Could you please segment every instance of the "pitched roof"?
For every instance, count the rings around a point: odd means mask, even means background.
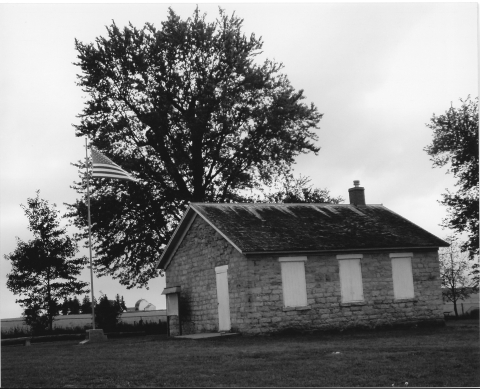
[[[159,261],[160,268],[166,265],[185,235],[195,215],[199,215],[239,251],[244,254],[343,251],[378,249],[388,249],[447,247],[447,243],[385,207],[381,205],[315,204],[278,204],[250,203],[246,204],[228,203],[191,203],[190,206]]]

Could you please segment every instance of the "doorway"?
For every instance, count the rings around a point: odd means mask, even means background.
[[[231,327],[230,316],[229,297],[228,284],[228,265],[215,267],[216,277],[218,308],[219,328],[219,332],[230,331]]]

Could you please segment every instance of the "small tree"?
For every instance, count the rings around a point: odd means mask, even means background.
[[[23,297],[16,300],[24,309],[24,316],[27,324],[37,331],[47,327],[51,332],[54,318],[59,312],[61,307],[59,303],[60,299],[73,295],[88,292],[84,289],[88,284],[76,279],[86,262],[86,257],[73,258],[78,251],[77,243],[66,235],[66,229],[60,227],[59,212],[55,209],[56,205],[51,206],[46,200],[40,199],[38,190],[36,197],[27,199],[27,206],[21,205],[29,221],[29,229],[34,235],[33,240],[26,242],[17,237],[17,247],[13,253],[4,256],[11,262],[12,270],[7,276],[7,288],[16,295]]]
[[[107,295],[102,295],[99,301],[98,305],[95,306],[95,319],[97,327],[105,330],[110,331],[114,329],[118,322],[121,314],[123,310],[120,304],[115,300],[108,300]]]
[[[471,276],[474,271],[474,267],[469,259],[468,253],[460,252],[460,246],[453,238],[449,238],[450,247],[440,249],[440,271],[441,275],[444,299],[452,302],[454,307],[455,316],[458,317],[457,302],[466,299],[473,293],[478,292],[478,278]]]
[[[70,309],[70,314],[79,314],[80,312],[80,302],[76,296],[72,299],[69,299]]]
[[[92,312],[91,301],[88,295],[85,295],[82,301],[81,308],[81,312],[84,314],[91,314]]]
[[[117,293],[115,302],[120,308],[122,313],[127,311],[127,308],[124,301],[123,296],[120,298],[119,294],[118,295]]]
[[[60,310],[60,306],[53,301],[52,301],[47,305],[47,309],[39,303],[35,302],[26,307],[23,313],[25,320],[26,324],[30,327],[33,334],[39,334],[44,332],[47,327],[51,328],[51,323],[54,323],[50,319],[57,315]]]
[[[64,315],[68,315],[69,311],[69,303],[68,299],[65,299],[61,306],[61,314]]]

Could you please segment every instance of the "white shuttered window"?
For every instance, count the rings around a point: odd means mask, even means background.
[[[281,265],[281,269],[283,293],[284,307],[302,307],[307,306],[306,279],[305,278],[305,268],[304,264],[308,257],[280,257],[279,261]]]
[[[364,256],[361,255],[338,255],[337,257],[339,264],[339,270],[341,289],[341,295],[343,303],[364,301],[362,276],[360,259]]]
[[[412,269],[411,260],[412,254],[407,253],[403,254],[390,254],[391,259],[392,263],[392,275],[393,281],[394,295],[395,299],[403,299],[414,298],[414,290]]]

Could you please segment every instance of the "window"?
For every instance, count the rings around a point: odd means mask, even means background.
[[[178,317],[179,313],[179,297],[181,289],[181,287],[179,286],[176,286],[172,287],[168,287],[163,290],[162,295],[166,295],[166,306],[167,316],[177,315]]]
[[[280,257],[279,260],[281,267],[284,307],[303,307],[307,306],[307,296],[306,289],[305,270],[304,263],[307,261],[307,257]]]
[[[178,306],[179,306],[178,301],[178,297],[179,297],[178,293],[174,293],[170,294],[166,294],[166,303],[167,313],[169,316],[172,315],[177,315],[177,317],[179,313]]]
[[[412,273],[411,257],[413,257],[413,253],[395,253],[390,255],[392,266],[392,272],[394,295],[395,299],[405,299],[414,298],[413,274]]]
[[[363,254],[348,254],[346,255],[337,255],[337,259],[339,260],[339,270],[341,289],[341,293],[342,303],[357,302],[364,302],[362,277],[360,260],[363,258]]]

